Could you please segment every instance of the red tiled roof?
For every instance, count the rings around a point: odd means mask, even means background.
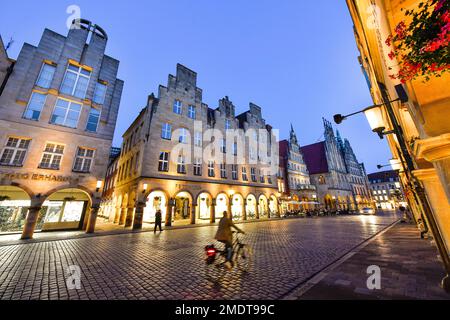
[[[308,170],[310,174],[314,174],[325,173],[329,171],[326,155],[325,148],[325,142],[323,141],[321,142],[301,147],[301,151],[303,152],[305,162],[307,166]]]

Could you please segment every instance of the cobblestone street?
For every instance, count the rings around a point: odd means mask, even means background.
[[[218,281],[212,281],[205,276],[204,245],[211,243],[217,227],[212,226],[166,231],[155,235],[151,232],[115,235],[0,246],[0,299],[278,299],[282,298],[310,277],[391,224],[398,218],[394,213],[383,216],[350,216],[258,222],[240,225],[247,233],[244,239],[253,249],[253,260],[248,274],[235,270],[228,273]],[[68,290],[66,284],[67,268],[71,265],[78,265],[82,271],[81,290]]]

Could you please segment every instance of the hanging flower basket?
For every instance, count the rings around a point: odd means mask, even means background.
[[[446,72],[450,72],[450,0],[430,0],[419,3],[417,10],[406,10],[404,15],[412,21],[408,25],[403,21],[399,23],[395,29],[395,33],[387,38],[385,44],[393,49],[387,56],[393,61],[396,57],[399,62],[399,70],[398,74],[390,74],[391,79],[398,79],[403,83],[421,77],[428,81],[433,77],[440,77]]]

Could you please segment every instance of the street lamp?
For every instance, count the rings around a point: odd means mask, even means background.
[[[394,159],[389,160],[390,164],[384,165],[377,165],[377,168],[380,169],[381,169],[385,167],[391,167],[393,171],[398,171],[402,170],[402,164],[400,160],[394,158]]]
[[[102,180],[98,180],[96,186],[96,192],[98,193],[102,187],[103,183],[103,182]]]
[[[357,114],[364,113],[366,117],[373,132],[377,133],[382,140],[385,135],[392,134],[399,134],[396,130],[385,131],[386,128],[383,117],[382,106],[388,105],[393,102],[400,101],[404,103],[408,102],[408,97],[402,85],[397,85],[395,88],[399,97],[399,98],[394,100],[383,103],[370,106],[364,109],[357,112],[352,113],[348,115],[336,114],[333,117],[336,124],[340,124],[346,119],[352,116]]]

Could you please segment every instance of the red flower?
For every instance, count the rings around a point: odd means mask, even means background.
[[[391,35],[386,39],[385,43],[387,46],[391,46],[393,38],[393,36]]]
[[[397,35],[398,39],[400,39],[400,40],[406,37],[406,25],[403,21],[399,23],[395,29],[395,31]]]
[[[395,58],[395,54],[392,50],[388,55],[388,57],[392,60]]]

